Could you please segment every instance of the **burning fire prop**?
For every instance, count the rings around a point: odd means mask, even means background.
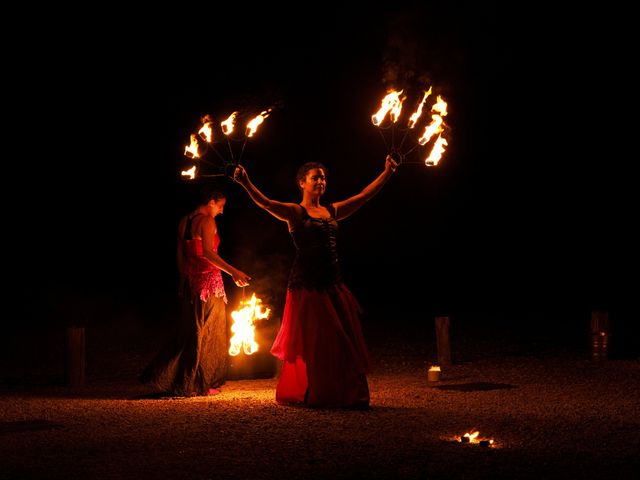
[[[201,118],[201,127],[197,133],[190,134],[190,143],[185,145],[184,156],[197,163],[190,168],[181,172],[181,176],[192,181],[197,177],[212,177],[232,175],[234,167],[239,164],[241,159],[248,139],[255,135],[259,127],[269,115],[273,108],[269,108],[246,122],[244,130],[236,128],[237,119],[244,117],[238,111],[234,111],[225,119],[218,123],[208,114]],[[221,153],[216,145],[222,142],[224,137],[228,148],[229,156],[227,157]],[[243,142],[239,156],[235,157],[231,142]],[[200,173],[204,164],[208,165],[218,173],[206,174]],[[217,158],[211,158],[212,154]]]
[[[494,446],[494,440],[485,438],[479,438],[479,431],[471,431],[473,432],[468,432],[463,435],[459,437],[456,437],[456,441],[463,443],[477,444],[483,447],[490,447]]]
[[[249,300],[242,299],[238,310],[232,311],[231,315],[234,323],[231,328],[233,335],[230,340],[229,354],[236,357],[242,349],[246,355],[251,355],[259,350],[259,346],[255,339],[255,331],[254,320],[265,319],[270,315],[270,309],[262,307],[262,301],[253,293]]]
[[[447,104],[441,96],[437,95],[436,102],[427,110],[431,112],[431,121],[422,127],[416,128],[426,108],[427,99],[432,93],[431,86],[427,91],[423,91],[421,98],[415,109],[406,122],[406,128],[402,129],[395,126],[402,117],[403,104],[407,97],[402,90],[390,90],[384,98],[378,111],[371,116],[372,124],[378,128],[388,152],[401,164],[421,164],[421,162],[404,162],[405,158],[418,147],[422,147],[430,143],[431,147],[430,153],[424,158],[424,165],[429,166],[437,166],[448,143],[442,135],[448,127],[443,118],[447,115]],[[416,145],[403,152],[402,150],[408,135],[416,136],[416,130],[422,131],[421,137],[416,138]],[[381,130],[391,129],[391,139],[390,146]],[[405,133],[396,147],[396,130]],[[389,121],[384,122],[388,116]]]

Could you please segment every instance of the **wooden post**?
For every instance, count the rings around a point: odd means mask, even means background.
[[[66,355],[65,370],[66,382],[69,387],[79,387],[84,386],[86,378],[85,373],[85,327],[68,327],[66,338]]]
[[[450,343],[449,334],[449,326],[450,322],[448,316],[436,316],[435,321],[436,330],[437,350],[438,364],[442,367],[451,366],[451,361]]]
[[[609,318],[608,311],[596,310],[591,312],[591,352],[592,360],[597,361],[605,360],[607,357],[609,334]]]

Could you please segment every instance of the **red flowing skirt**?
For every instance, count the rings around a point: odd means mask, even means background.
[[[271,350],[272,354],[284,362],[276,390],[277,403],[305,403],[310,406],[325,407],[347,407],[369,403],[369,392],[366,375],[371,366],[360,323],[361,308],[350,290],[343,284],[338,284],[324,290],[310,290],[302,288],[287,291],[286,299],[281,327]]]

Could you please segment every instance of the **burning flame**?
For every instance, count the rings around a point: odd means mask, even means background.
[[[221,127],[224,134],[228,136],[232,133],[234,129],[235,119],[238,113],[239,112],[233,112],[225,121],[221,122]]]
[[[426,101],[428,96],[432,93],[432,87],[430,87],[428,91],[424,92],[424,96],[417,109],[411,116],[408,124],[409,128],[414,128],[415,125],[422,113],[423,107]],[[433,106],[432,109],[433,111]]]
[[[257,129],[264,121],[267,117],[271,111],[271,109],[267,109],[269,110],[264,111],[254,118],[247,123],[246,128],[246,137],[252,137],[255,133]]]
[[[447,103],[438,94],[436,103],[431,108],[431,112],[438,112],[432,116],[432,122],[426,127],[422,136],[418,140],[419,145],[425,145],[430,139],[434,135],[442,132],[443,117],[447,115]]]
[[[185,150],[184,155],[189,157],[190,158],[199,158],[198,147],[197,137],[195,134],[191,134],[190,137],[190,145],[186,146],[185,145]]]
[[[250,300],[242,300],[240,304],[240,310],[232,311],[231,315],[234,322],[231,328],[233,335],[230,341],[229,354],[236,357],[242,349],[246,355],[250,355],[256,352],[260,348],[255,340],[255,330],[254,321],[258,319],[263,319],[268,317],[271,309],[262,307],[260,299],[253,293]]]
[[[211,143],[213,136],[212,127],[211,129],[212,122],[206,122],[203,126],[198,132],[198,133],[207,143]]]
[[[479,435],[479,431],[475,431],[471,433],[466,433],[462,436],[467,437],[468,437],[469,441],[469,442],[473,442]]]
[[[419,145],[425,145],[430,139],[434,135],[442,132],[443,130],[442,126],[443,120],[440,115],[434,114],[432,117],[432,122],[426,127],[424,132],[422,136],[418,140]]]
[[[402,104],[406,98],[407,97],[402,97],[399,101],[394,104],[390,112],[390,119],[394,122],[392,123],[396,123],[400,116],[402,107]]]
[[[434,166],[438,164],[445,150],[444,146],[448,145],[448,142],[443,137],[439,136],[435,143],[429,156],[425,160],[425,164],[428,166]]]
[[[403,90],[398,91],[392,90],[384,97],[381,103],[381,108],[371,117],[373,125],[379,126],[390,111],[390,119],[395,123],[400,115],[402,104],[405,98],[404,96],[401,100],[400,96],[403,92]]]
[[[195,178],[196,168],[195,164],[193,167],[188,170],[185,170],[181,172],[182,177],[183,176],[187,176],[192,180]]]
[[[429,155],[425,160],[426,166],[434,166],[438,164],[448,144],[447,140],[440,135],[448,125],[444,123],[444,118],[447,114],[448,103],[438,94],[436,101],[430,108],[432,121],[424,128],[423,134],[417,140],[417,145],[409,149],[405,154],[399,153],[402,158],[412,152],[418,145],[423,146],[427,144],[433,138],[437,136]],[[402,105],[407,96],[402,96],[403,90],[389,90],[387,94],[382,100],[380,108],[371,118],[372,122],[374,126],[380,126],[384,121],[388,113],[392,123],[396,123],[401,115]],[[407,124],[408,129],[413,129],[417,124],[421,117],[428,98],[432,94],[433,88],[430,86],[428,90],[423,90],[423,95],[414,112],[411,114]],[[407,130],[399,148],[401,148],[408,132]],[[391,150],[395,150],[394,144],[392,135]]]
[[[461,443],[468,443],[481,444],[481,443],[485,446],[491,446],[495,443],[493,439],[489,439],[479,438],[479,431],[475,431],[471,432],[468,432],[458,438]]]
[[[438,94],[436,103],[432,106],[431,111],[433,111],[437,112],[442,116],[446,116],[447,114],[447,104]]]

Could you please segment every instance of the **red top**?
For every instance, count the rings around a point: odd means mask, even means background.
[[[202,239],[189,239],[185,241],[185,251],[187,259],[186,266],[188,282],[193,295],[198,295],[202,301],[207,301],[212,294],[216,297],[222,297],[226,304],[227,300],[222,279],[221,270],[214,265],[204,256],[204,252]],[[216,233],[214,240],[214,251],[217,252],[220,241],[220,236]]]

